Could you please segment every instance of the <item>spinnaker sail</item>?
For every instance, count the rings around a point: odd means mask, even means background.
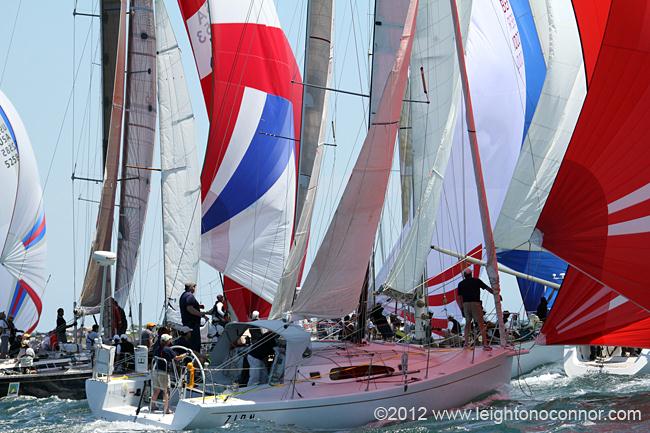
[[[211,124],[201,179],[202,191],[202,259],[236,283],[238,290],[227,297],[231,306],[235,297],[245,293],[246,288],[265,301],[268,313],[289,252],[294,223],[297,168],[302,106],[302,90],[300,73],[290,46],[282,29],[272,0],[249,0],[233,2],[222,0],[179,0],[190,38]],[[245,316],[250,313],[242,304],[247,296],[241,296],[237,316]]]
[[[42,298],[46,284],[46,225],[40,181],[34,153],[26,129],[15,108],[4,94],[0,91],[0,191],[0,200],[3,204],[0,208],[0,247],[0,312],[13,317],[16,327],[31,333],[38,324],[42,308]]]

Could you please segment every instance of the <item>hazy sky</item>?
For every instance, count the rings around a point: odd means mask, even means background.
[[[79,295],[95,225],[97,204],[100,192],[100,184],[78,181],[71,183],[73,169],[77,176],[101,178],[100,144],[101,122],[99,118],[100,74],[98,50],[99,19],[82,16],[72,17],[75,6],[79,12],[97,12],[97,0],[1,0],[0,5],[0,67],[6,67],[0,81],[0,89],[10,98],[22,117],[32,141],[45,191],[45,208],[47,223],[48,269],[51,276],[43,300],[43,311],[38,330],[45,331],[53,328],[57,307],[64,307],[70,320],[73,301]],[[308,259],[313,257],[316,247],[323,235],[333,208],[342,192],[342,183],[348,176],[365,135],[368,99],[338,94],[331,98],[333,117],[336,128],[337,147],[327,147],[323,170],[327,179],[320,189]],[[370,31],[369,0],[337,0],[335,36],[335,85],[343,89],[368,93],[368,58]],[[137,306],[141,299],[144,305],[144,321],[157,321],[162,310],[163,290],[160,195],[160,175],[155,172],[152,176],[152,191],[139,264],[132,293],[133,317],[137,322]],[[208,129],[208,121],[188,40],[176,1],[165,0],[181,48],[196,119],[199,160],[203,159]],[[302,68],[307,0],[276,0],[280,20],[296,55],[298,63]],[[221,290],[217,272],[202,264],[199,281],[199,300],[209,306]],[[397,203],[393,200],[390,211],[399,221]],[[73,70],[77,75],[73,99]],[[18,15],[11,45],[13,23]],[[156,148],[155,166],[160,166]]]

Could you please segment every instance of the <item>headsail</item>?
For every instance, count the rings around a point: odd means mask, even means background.
[[[202,189],[202,259],[225,275],[268,302],[273,300],[289,252],[294,220],[297,158],[302,106],[302,90],[300,73],[290,46],[282,29],[272,0],[246,0],[234,2],[222,0],[179,0],[191,41],[211,124],[201,181]]]
[[[26,130],[15,108],[4,94],[0,92],[0,157],[2,163],[0,167],[0,224],[0,310],[13,317],[16,327],[31,333],[38,324],[42,308],[42,297],[46,283],[46,226],[39,175],[33,150]]]
[[[156,0],[156,38],[158,85],[158,106],[160,130],[162,210],[163,214],[163,236],[166,308],[166,322],[181,323],[178,307],[178,300],[186,282],[197,282],[200,250],[200,190],[199,167],[194,130],[194,117],[184,74],[180,51],[163,0]]]
[[[298,219],[292,248],[288,257],[271,310],[270,318],[281,318],[284,311],[290,310],[305,260],[317,189],[320,178],[320,172],[324,151],[324,144],[327,137],[328,92],[316,87],[305,86],[303,98],[303,120],[299,190],[298,188],[298,204],[303,199],[304,206],[298,205]],[[308,38],[306,48],[305,77],[306,83],[324,87],[331,87],[333,71],[333,48],[332,39],[334,27],[332,0],[311,0],[308,9]],[[307,180],[306,190],[302,183]]]
[[[395,141],[400,119],[402,101],[406,85],[418,4],[418,0],[411,0],[399,48],[370,128],[342,197],[309,273],[294,304],[294,313],[305,316],[338,318],[354,310],[357,306],[367,271],[367,266],[378,225],[392,163]]]
[[[120,156],[119,154],[121,137],[124,97],[124,85],[125,79],[124,75],[126,43],[126,1],[122,1],[119,16],[119,25],[118,38],[113,91],[107,152],[106,152],[104,180],[98,213],[95,238],[92,245],[83,287],[80,297],[80,306],[88,311],[97,311],[102,301],[101,297],[102,285],[101,281],[102,275],[98,266],[91,258],[94,251],[111,250],[114,208]]]
[[[126,307],[137,263],[149,199],[151,172],[154,148],[156,115],[156,39],[153,6],[152,0],[131,0],[130,7],[129,36],[126,79],[126,107],[125,112],[120,206],[117,257],[114,298],[122,308]]]
[[[460,101],[461,90],[455,51],[454,32],[450,4],[446,1],[425,0],[419,3],[419,17],[411,59],[410,98],[416,101],[410,104],[410,139],[412,146],[412,162],[413,200],[415,207],[415,214],[407,235],[400,243],[400,248],[384,287],[403,293],[411,293],[422,281],[434,231],[435,218],[440,201],[444,173],[448,163]],[[470,2],[463,2],[463,17],[465,32],[469,22]],[[429,95],[425,94],[425,85]],[[429,97],[431,103],[425,103]]]

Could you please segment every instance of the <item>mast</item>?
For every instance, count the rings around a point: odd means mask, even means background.
[[[110,107],[110,118],[104,170],[104,180],[97,219],[96,234],[92,245],[83,287],[80,297],[80,307],[85,308],[87,312],[95,313],[100,305],[107,300],[101,295],[103,282],[102,273],[98,265],[92,258],[94,251],[110,251],[112,242],[112,235],[116,190],[116,186],[118,179],[124,98],[126,41],[126,0],[120,2],[119,13],[119,21],[115,56],[114,81]],[[105,283],[110,286],[108,292],[112,293],[110,280]]]
[[[486,269],[494,295],[501,345],[506,346],[506,337],[501,304],[499,278],[496,251],[490,218],[486,191],[484,182],[475,123],[474,119],[463,45],[460,22],[456,0],[450,0],[453,20],[457,54],[466,109],[466,116],[473,164],[478,196],[479,206],[486,251],[487,261]]]

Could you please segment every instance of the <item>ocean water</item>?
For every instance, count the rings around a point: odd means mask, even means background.
[[[512,383],[506,388],[462,408],[473,414],[479,409],[487,417],[490,412],[507,416],[507,411],[526,411],[529,418],[544,411],[580,411],[588,419],[564,421],[547,419],[525,420],[523,416],[498,423],[498,416],[482,420],[474,418],[467,420],[435,420],[431,418],[424,420],[387,423],[380,423],[349,431],[355,433],[385,433],[389,432],[410,433],[441,432],[445,433],[460,432],[624,432],[650,432],[650,377],[622,378],[603,375],[574,379],[565,376],[560,364],[540,368]],[[15,399],[0,399],[0,432],[30,433],[69,432],[82,433],[163,432],[163,430],[126,422],[107,422],[94,419],[85,401],[62,400],[57,398],[39,399],[20,397]],[[237,433],[253,432],[258,433],[305,433],[309,430],[283,426],[259,421],[253,424],[249,421],[244,425],[234,424],[208,431],[227,431]],[[617,411],[638,410],[641,420],[591,420],[587,414],[595,414],[599,409],[607,413],[611,410]],[[629,415],[618,412],[625,416],[639,416],[634,414]]]

